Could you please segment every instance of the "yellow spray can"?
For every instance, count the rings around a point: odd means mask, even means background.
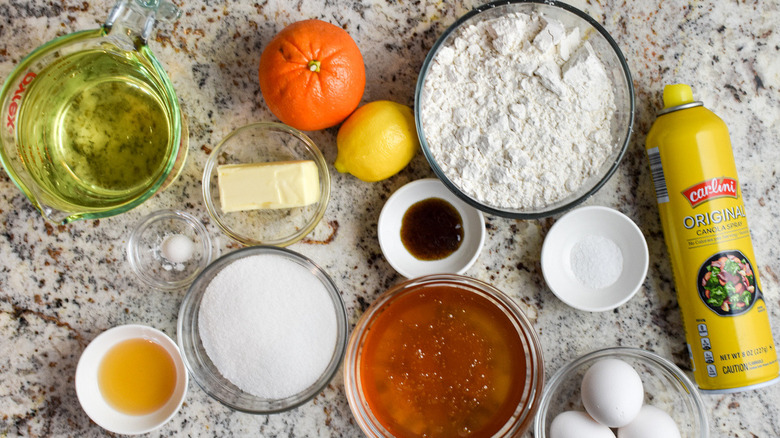
[[[674,275],[678,298],[696,382],[703,392],[733,392],[757,388],[780,381],[780,368],[757,269],[743,201],[727,127],[720,118],[693,99],[689,85],[667,85],[664,90],[664,107],[647,136],[646,147],[662,225]]]

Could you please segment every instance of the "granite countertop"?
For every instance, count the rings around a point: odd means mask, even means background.
[[[418,71],[429,48],[448,25],[480,2],[374,1],[177,1],[184,13],[176,23],[158,25],[150,45],[170,74],[189,124],[189,156],[180,177],[171,187],[134,210],[116,217],[57,226],[47,223],[0,170],[0,436],[99,436],[105,433],[80,409],[73,386],[78,357],[90,341],[107,328],[130,323],[147,324],[175,338],[177,313],[185,291],[162,292],[145,286],[132,273],[124,252],[131,229],[143,216],[165,207],[187,211],[203,221],[223,253],[239,247],[221,234],[206,212],[200,189],[201,172],[210,150],[230,131],[248,122],[274,119],[262,100],[257,81],[257,63],[263,47],[285,24],[314,17],[344,26],[362,49],[368,79],[362,102],[385,99],[411,105]],[[572,358],[608,346],[631,346],[653,351],[689,371],[680,316],[644,149],[645,137],[660,106],[663,84],[681,82],[691,84],[698,99],[728,122],[776,344],[780,339],[780,242],[775,223],[780,210],[776,189],[780,182],[780,32],[780,8],[775,1],[658,0],[641,2],[572,0],[571,4],[588,12],[612,34],[628,60],[636,91],[636,125],[628,150],[616,174],[587,204],[614,207],[635,220],[647,238],[651,260],[647,279],[635,298],[612,312],[588,313],[571,309],[554,297],[543,281],[539,260],[543,238],[556,219],[515,220],[486,216],[487,242],[476,264],[465,274],[489,282],[514,297],[533,323],[542,343],[548,377]],[[398,175],[379,183],[365,183],[334,170],[336,128],[309,133],[324,152],[332,177],[332,199],[311,240],[290,247],[322,265],[342,292],[351,325],[381,292],[402,280],[382,256],[375,232],[381,206],[391,193],[409,181],[434,175],[421,153]],[[290,412],[268,416],[255,416],[234,412],[213,400],[192,381],[184,407],[168,424],[151,435],[361,436],[347,403],[340,373],[314,400]],[[0,3],[0,77],[4,80],[25,55],[44,42],[69,32],[100,26],[112,5],[111,0],[13,0]],[[713,437],[780,437],[780,384],[762,389],[728,395],[704,395]]]

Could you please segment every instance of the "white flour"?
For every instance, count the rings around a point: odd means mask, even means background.
[[[583,42],[577,27],[568,32],[560,22],[542,16],[517,13],[468,26],[441,48],[432,62],[424,87],[422,120],[424,131],[432,153],[448,178],[466,193],[484,203],[499,208],[541,208],[561,200],[579,189],[606,161],[613,149],[610,121],[615,111],[613,92],[604,68],[588,42]]]

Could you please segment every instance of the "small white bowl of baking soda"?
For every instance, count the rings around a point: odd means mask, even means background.
[[[646,278],[649,259],[646,241],[639,227],[629,218],[619,211],[604,206],[590,206],[577,209],[561,217],[549,230],[542,247],[541,262],[544,279],[554,294],[566,304],[580,310],[596,312],[611,310],[625,303],[634,296]]]

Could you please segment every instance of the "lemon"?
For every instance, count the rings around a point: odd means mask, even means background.
[[[380,181],[395,175],[408,165],[420,147],[416,132],[413,112],[408,106],[390,101],[375,101],[358,108],[340,127],[337,137],[338,154],[334,166],[338,172],[349,173],[366,182]]]

